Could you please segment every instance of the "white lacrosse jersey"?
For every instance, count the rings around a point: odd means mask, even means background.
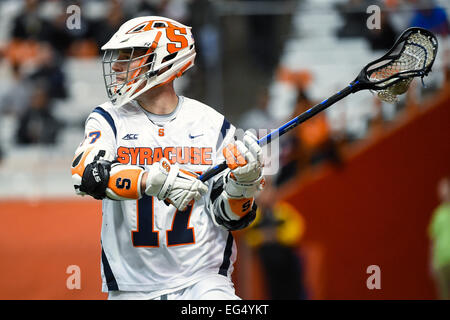
[[[190,285],[212,274],[220,274],[231,279],[231,275],[236,257],[236,247],[231,232],[214,224],[209,212],[206,208],[212,188],[212,178],[209,183],[209,192],[189,210],[181,212],[154,197],[144,195],[140,200],[115,201],[108,199],[102,200],[101,260],[103,291],[143,291],[164,294]],[[223,161],[222,150],[233,138],[235,129],[222,115],[206,105],[195,100],[180,96],[178,104],[174,112],[168,115],[160,116],[148,113],[134,101],[118,108],[108,102],[97,107],[88,117],[85,127],[85,144],[96,144],[118,156],[117,160],[124,164],[138,165],[145,168],[165,157],[172,163],[177,163],[181,168],[195,172],[201,173]]]

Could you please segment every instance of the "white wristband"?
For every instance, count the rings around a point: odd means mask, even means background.
[[[239,182],[230,177],[230,173],[226,174],[223,178],[224,180],[225,190],[228,195],[233,198],[253,198],[257,191],[262,190],[264,183],[264,178],[262,175],[256,180],[252,182]]]

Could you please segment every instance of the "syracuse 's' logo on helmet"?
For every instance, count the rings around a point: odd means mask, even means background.
[[[177,25],[169,21],[151,20],[149,21],[142,22],[137,25],[126,32],[126,34],[130,34],[143,32],[151,30],[157,28],[181,28],[185,26],[181,25],[182,24]]]

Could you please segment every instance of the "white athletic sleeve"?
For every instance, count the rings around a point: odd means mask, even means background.
[[[106,120],[104,117],[97,113],[91,113],[85,123],[84,139],[77,149],[76,154],[90,146],[94,146],[97,148],[104,149],[109,153],[115,156],[116,150],[116,139],[113,131],[110,124]]]
[[[75,190],[78,195],[85,195],[85,193],[81,191],[81,182],[86,166],[100,157],[105,160],[112,161],[116,158],[116,139],[110,123],[101,115],[93,111],[89,116],[85,124],[85,131],[83,140],[76,149],[71,168],[73,185]]]

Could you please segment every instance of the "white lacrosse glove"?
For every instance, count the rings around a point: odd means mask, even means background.
[[[224,148],[223,153],[226,160],[227,164],[231,171],[229,175],[230,177],[225,185],[225,189],[229,196],[236,198],[249,198],[253,197],[257,190],[261,190],[264,184],[262,172],[263,163],[262,150],[257,142],[258,140],[256,136],[251,132],[247,130],[244,135],[243,141],[236,141]]]
[[[208,189],[207,185],[197,178],[195,174],[185,170],[180,169],[177,164],[171,165],[167,159],[163,158],[160,162],[153,164],[148,171],[148,175],[146,179],[146,183],[145,194],[156,197],[160,200],[166,200],[175,206],[180,211],[184,210],[191,202],[200,200],[203,195],[207,193]]]

